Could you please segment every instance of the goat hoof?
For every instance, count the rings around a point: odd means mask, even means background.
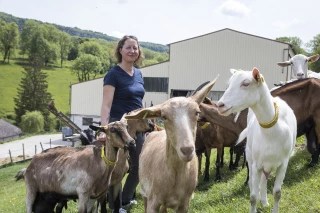
[[[261,201],[261,205],[262,207],[266,207],[270,205],[269,204],[268,201]]]
[[[313,167],[316,163],[312,162],[311,162],[306,166],[309,168]]]
[[[221,181],[221,177],[216,177],[215,180],[216,182],[220,182]]]

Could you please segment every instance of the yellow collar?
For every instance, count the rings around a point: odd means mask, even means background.
[[[107,158],[105,155],[104,150],[104,146],[102,146],[101,154],[101,158],[104,160],[107,165],[111,166],[115,166],[116,162],[117,161],[113,162],[108,159]]]
[[[203,125],[199,127],[202,129],[203,129],[207,128],[210,124],[210,122],[207,122]]]
[[[275,114],[274,118],[269,122],[267,123],[259,123],[262,128],[270,128],[275,125],[278,119],[279,115],[279,109],[276,103],[277,102],[274,102]]]

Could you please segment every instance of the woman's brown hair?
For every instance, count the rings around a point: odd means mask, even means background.
[[[122,55],[120,54],[120,50],[123,46],[126,40],[128,39],[132,39],[136,41],[138,45],[139,55],[137,59],[134,63],[134,65],[140,65],[144,57],[143,58],[143,53],[142,53],[140,45],[138,40],[135,36],[131,35],[126,35],[121,38],[116,46],[115,52],[115,56],[117,60],[118,63],[121,63],[122,61]]]

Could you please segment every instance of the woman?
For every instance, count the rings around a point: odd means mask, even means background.
[[[120,120],[124,113],[127,113],[133,110],[143,107],[142,101],[145,93],[143,79],[141,71],[134,66],[139,64],[143,58],[140,46],[136,37],[132,36],[124,36],[118,43],[115,50],[115,54],[118,64],[110,69],[104,78],[103,97],[101,112],[101,125],[105,125],[114,121]],[[145,139],[145,133],[137,133],[136,138],[136,150],[129,150],[130,158],[131,162],[129,174],[124,185],[122,196],[122,205],[126,208],[137,201],[133,201],[135,190],[139,182],[138,172],[139,158],[140,152]],[[104,141],[106,136],[103,132],[99,136],[99,140]],[[109,199],[109,206],[113,208],[113,203]],[[111,192],[108,197],[112,197]]]

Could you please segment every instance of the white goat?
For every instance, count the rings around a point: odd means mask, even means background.
[[[170,99],[163,103],[158,105],[141,110],[134,115],[126,116],[126,119],[152,118],[161,117],[164,121],[164,130],[150,133],[147,137],[140,155],[139,172],[139,176],[141,187],[139,192],[143,195],[145,212],[150,213],[158,213],[161,206],[161,212],[167,212],[167,208],[173,209],[177,212],[182,213],[188,212],[190,201],[194,190],[197,184],[198,167],[195,151],[195,139],[196,135],[197,121],[200,112],[199,105],[210,91],[216,80],[216,79],[190,97],[177,97]]]
[[[293,153],[296,141],[297,127],[297,122],[293,110],[287,104],[287,103],[278,97],[272,97],[263,77],[256,67],[251,71],[244,71],[230,70],[233,74],[229,81],[229,87],[221,98],[218,103],[218,109],[219,113],[226,116],[232,113],[237,112],[249,107],[248,122],[247,127],[240,136],[240,141],[243,135],[247,134],[247,138],[246,155],[249,166],[250,201],[251,205],[250,212],[252,213],[256,212],[257,203],[259,192],[259,182],[260,184],[261,205],[265,206],[269,205],[267,198],[267,179],[272,171],[276,171],[276,177],[273,190],[274,202],[273,213],[278,212],[282,186],[288,164],[289,158]]]
[[[308,57],[304,55],[300,54],[293,56],[289,61],[282,62],[278,62],[278,65],[282,67],[286,67],[290,65],[292,66],[292,68],[294,76],[296,76],[297,79],[301,79],[309,77],[314,77],[313,72],[309,70],[308,69],[308,65],[309,61],[310,63],[314,62],[318,60],[320,56],[319,54]]]

